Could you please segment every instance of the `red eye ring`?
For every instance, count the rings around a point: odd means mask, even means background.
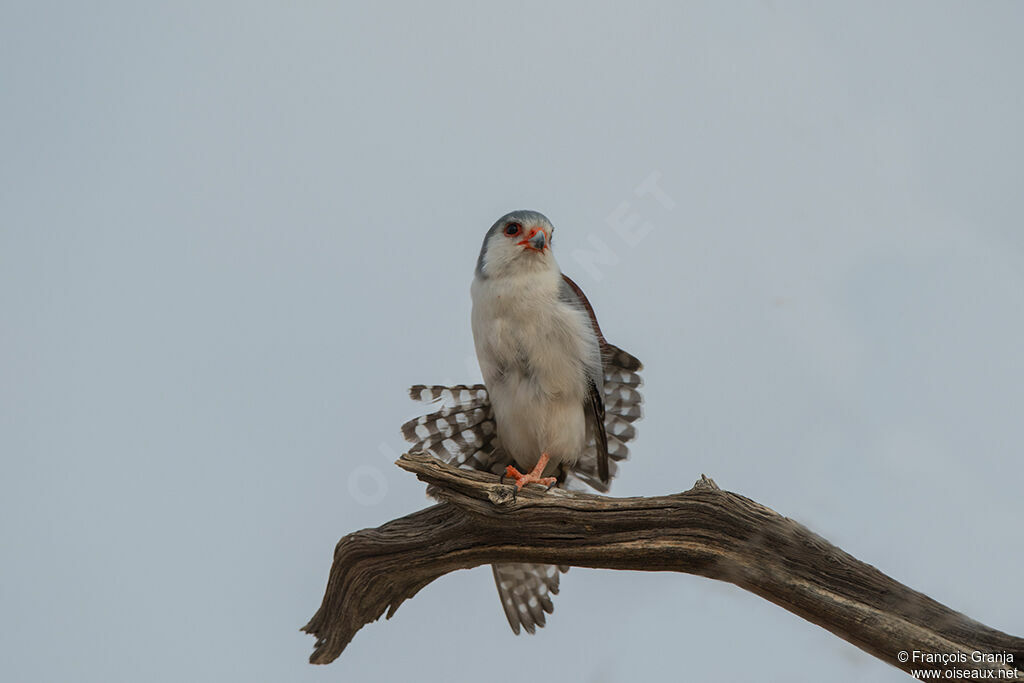
[[[522,224],[515,222],[506,225],[504,230],[504,234],[509,237],[514,237],[518,235],[522,232]]]

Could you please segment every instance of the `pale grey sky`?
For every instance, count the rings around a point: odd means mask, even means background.
[[[515,207],[541,210],[557,225],[556,255],[593,301],[607,337],[645,361],[646,418],[614,494],[645,495],[685,490],[701,474],[790,516],[888,574],[995,628],[1024,635],[1020,588],[1024,419],[1024,228],[1021,221],[1024,4],[926,2],[836,4],[775,2],[454,4],[450,3],[5,3],[1,9],[0,358],[0,677],[7,681],[454,681],[486,668],[494,681],[727,681],[753,666],[766,681],[901,681],[904,675],[801,619],[732,586],[684,575],[572,570],[547,627],[533,637],[511,635],[486,568],[448,575],[402,606],[393,620],[365,627],[338,661],[325,668],[306,664],[314,640],[298,630],[318,607],[337,538],[426,506],[422,485],[390,464],[403,447],[397,427],[417,411],[404,392],[412,382],[474,381],[468,289],[482,235],[496,217]],[[643,236],[627,242],[612,224],[633,215]],[[653,177],[669,200],[635,192]],[[510,652],[544,664],[516,666]]]

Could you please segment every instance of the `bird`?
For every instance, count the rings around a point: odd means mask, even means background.
[[[561,271],[553,252],[554,226],[546,216],[533,210],[517,210],[500,217],[487,231],[478,256],[471,288],[471,329],[484,384],[416,385],[409,389],[410,397],[439,407],[435,411],[404,423],[402,433],[414,451],[426,451],[456,466],[499,474],[510,479],[517,490],[529,484],[606,493],[637,432],[633,423],[642,417],[641,361],[605,340],[592,306],[578,285]],[[504,612],[514,633],[534,633],[554,610],[551,596],[558,593],[560,576],[569,567],[530,563],[496,563],[491,567]]]

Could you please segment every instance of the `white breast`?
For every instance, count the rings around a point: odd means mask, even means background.
[[[574,462],[586,444],[584,401],[588,391],[587,368],[600,363],[597,342],[587,313],[559,299],[560,274],[556,268],[552,273],[532,273],[495,279],[475,279],[472,289],[473,302],[472,325],[477,355],[495,413],[499,440],[520,467],[531,469],[543,452],[552,458],[547,473],[552,473],[560,462]]]

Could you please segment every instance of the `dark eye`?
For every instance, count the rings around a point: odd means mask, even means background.
[[[505,227],[504,232],[506,236],[513,237],[519,234],[522,230],[522,225],[519,223],[510,223]]]

